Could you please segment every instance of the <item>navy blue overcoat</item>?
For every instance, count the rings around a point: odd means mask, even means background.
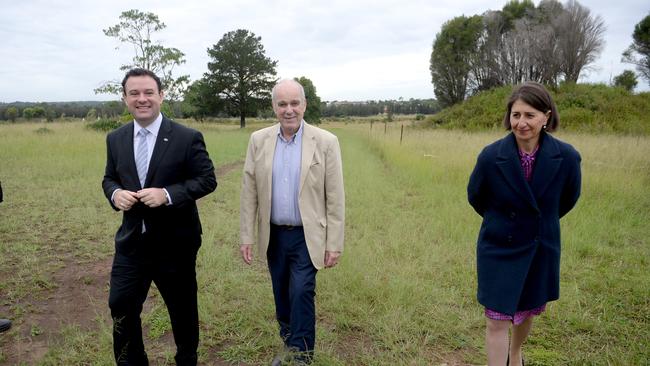
[[[468,200],[478,214],[483,217],[477,244],[478,301],[485,307],[503,313],[512,315],[517,311],[529,310],[559,298],[560,240],[560,219],[573,208],[579,198],[581,185],[580,154],[571,146],[542,131],[531,182],[526,181],[520,164],[515,136],[511,134],[485,147],[478,157],[476,165],[470,177],[468,187]]]

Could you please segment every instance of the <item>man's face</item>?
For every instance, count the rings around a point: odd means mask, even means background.
[[[129,111],[137,122],[144,127],[150,124],[158,117],[163,99],[163,92],[159,90],[156,82],[151,76],[133,76],[128,78],[125,84],[125,95],[123,95],[123,99]]]
[[[301,94],[299,85],[291,82],[285,82],[278,85],[275,90],[275,99],[273,103],[273,109],[280,123],[282,132],[285,137],[289,137],[295,134],[298,130],[302,121],[306,107],[306,103]]]

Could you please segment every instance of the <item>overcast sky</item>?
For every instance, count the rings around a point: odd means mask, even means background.
[[[168,47],[176,47],[186,54],[186,64],[178,69],[178,74],[189,74],[192,80],[198,80],[207,70],[207,49],[217,43],[225,33],[241,28],[249,30],[261,37],[267,56],[278,61],[278,78],[305,76],[313,81],[322,100],[348,100],[430,98],[434,97],[428,66],[433,40],[444,22],[460,15],[470,16],[502,8],[508,0],[326,0],[301,1],[295,0],[186,0],[180,1],[162,0],[140,3],[134,1],[22,0],[0,0],[0,102],[26,101],[35,102],[94,100],[114,100],[115,96],[94,94],[92,90],[106,80],[122,79],[123,74],[118,67],[133,58],[133,50],[115,39],[105,36],[102,30],[118,23],[121,12],[132,9],[155,13],[168,27],[152,37]],[[606,26],[605,47],[593,70],[581,76],[581,81],[610,83],[611,78],[634,66],[620,63],[621,54],[631,43],[634,26],[650,13],[650,2],[646,0],[583,0],[579,2],[604,19]],[[640,79],[638,90],[648,90],[647,82]]]

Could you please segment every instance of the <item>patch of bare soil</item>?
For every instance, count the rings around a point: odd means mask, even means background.
[[[41,290],[32,294],[23,300],[20,305],[24,312],[20,318],[14,321],[12,329],[0,337],[0,344],[5,355],[4,365],[13,365],[21,362],[27,364],[34,364],[43,358],[53,340],[60,335],[62,328],[66,326],[77,325],[81,331],[89,331],[97,328],[97,319],[104,319],[107,323],[110,319],[107,303],[108,282],[112,258],[107,258],[94,263],[76,264],[71,260],[67,261],[62,269],[52,275],[52,282],[56,285],[52,289]],[[8,313],[7,309],[2,309],[4,313]]]
[[[108,304],[108,295],[110,272],[113,258],[113,256],[91,263],[78,263],[72,258],[65,259],[63,267],[51,275],[51,281],[54,285],[47,289],[35,289],[34,293],[21,300],[19,317],[13,320],[12,329],[0,335],[0,348],[4,357],[0,365],[36,364],[43,359],[49,348],[59,336],[65,326],[77,326],[82,331],[89,332],[99,330],[98,319],[108,327],[112,326]],[[156,339],[147,339],[148,329],[143,329],[145,346],[152,365],[166,365],[164,353],[175,352],[175,345],[171,331]],[[216,175],[223,176],[242,166],[242,161],[219,166]],[[153,287],[144,305],[143,313],[150,311],[155,303],[163,299],[154,295]],[[216,355],[216,350],[210,350],[205,365],[228,365]],[[9,305],[0,303],[0,317],[9,317],[13,312]]]
[[[231,172],[236,169],[241,169],[243,166],[243,161],[238,161],[234,162],[222,165],[216,168],[216,173],[217,179],[218,179],[223,176],[228,174]]]
[[[1,365],[15,365],[20,364],[33,365],[42,360],[52,343],[59,337],[64,327],[74,325],[79,327],[80,331],[95,331],[99,329],[98,319],[107,326],[111,327],[110,311],[108,307],[108,291],[112,256],[97,262],[78,264],[71,261],[65,264],[63,268],[52,275],[52,281],[56,287],[50,290],[43,290],[30,296],[22,301],[21,306],[25,311],[20,318],[14,321],[11,329],[0,336],[0,346],[5,357]],[[143,329],[145,346],[152,365],[166,365],[165,353],[175,353],[175,345],[172,333],[167,331],[161,338],[147,339],[148,329]],[[144,306],[143,313],[150,311],[156,301],[163,301],[151,289]],[[216,352],[210,352],[205,365],[229,365],[216,356]],[[0,306],[1,314],[7,314],[10,310],[5,306]]]

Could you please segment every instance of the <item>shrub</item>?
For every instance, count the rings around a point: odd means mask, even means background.
[[[97,131],[108,132],[117,128],[121,126],[123,124],[122,123],[116,120],[108,119],[101,119],[94,122],[91,122],[86,125],[87,128],[92,129]]]
[[[578,131],[594,133],[605,132],[650,135],[650,93],[643,93],[633,94],[622,88],[609,86],[602,84],[582,84],[564,83],[551,93],[557,105],[561,117],[560,128],[572,131]],[[512,91],[513,86],[505,86],[479,93],[462,102],[443,110],[427,119],[427,124],[432,127],[439,127],[451,129],[480,130],[501,128],[507,99]]]
[[[40,134],[48,134],[53,133],[53,130],[50,129],[46,127],[42,127],[34,131],[35,133]]]

